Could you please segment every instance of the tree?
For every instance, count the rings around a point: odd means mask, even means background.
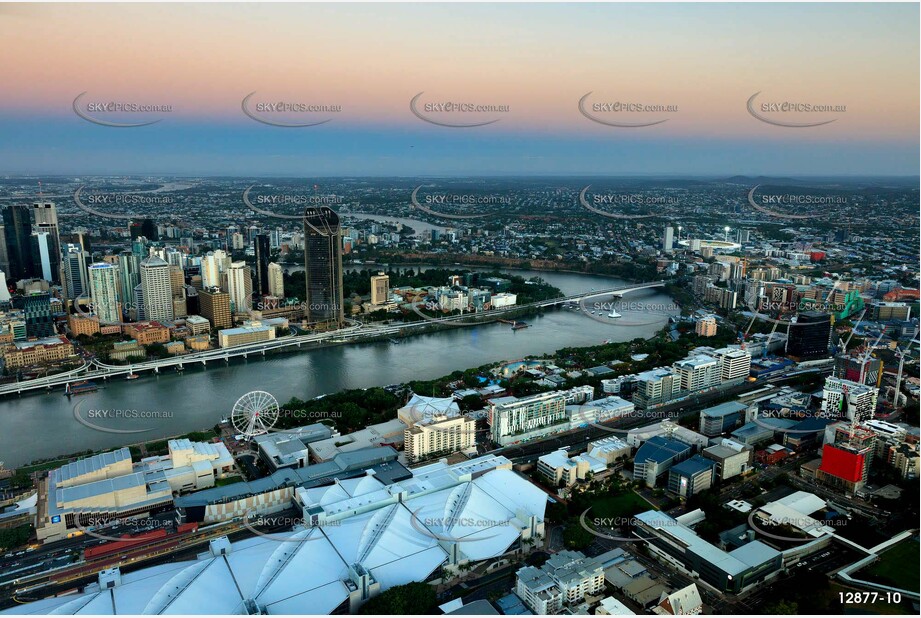
[[[436,595],[435,590],[428,584],[417,582],[392,587],[379,595],[371,599],[361,607],[360,614],[365,615],[412,615],[435,614]]]
[[[582,550],[588,547],[594,541],[594,535],[583,527],[577,519],[570,519],[563,532],[563,539],[565,546],[569,549]]]

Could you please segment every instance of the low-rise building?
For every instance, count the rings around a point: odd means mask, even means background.
[[[745,413],[748,407],[742,403],[729,401],[700,411],[699,428],[701,434],[711,437],[717,436],[734,429],[745,419]]]
[[[577,604],[588,596],[595,595],[603,591],[605,579],[602,564],[595,559],[587,558],[581,552],[565,550],[552,555],[542,567],[526,566],[516,573],[516,593],[533,612],[544,615],[559,614],[565,607]]]
[[[85,335],[90,336],[100,333],[100,323],[98,317],[89,315],[71,314],[67,317],[68,323],[68,328],[73,336]]]
[[[655,487],[658,479],[665,475],[673,465],[690,457],[693,449],[690,445],[675,439],[657,435],[646,440],[638,450],[634,458],[634,468],[633,479],[644,481],[648,487]]]
[[[747,473],[751,467],[753,452],[753,448],[749,445],[727,439],[723,439],[717,444],[702,450],[702,456],[716,463],[718,479],[725,480]]]
[[[192,335],[206,334],[210,332],[211,325],[208,319],[198,315],[190,315],[185,318],[186,325]]]
[[[159,322],[153,321],[141,322],[125,325],[123,331],[126,335],[130,336],[140,344],[145,346],[157,343],[167,343],[170,339],[170,332],[168,328]]]
[[[108,353],[109,359],[123,361],[131,359],[135,359],[142,360],[146,358],[146,349],[138,343],[136,339],[132,339],[127,341],[115,342],[113,345],[112,350]]]
[[[242,327],[225,329],[218,331],[218,343],[220,348],[227,348],[272,340],[275,338],[275,328],[267,326],[261,326],[259,327]]]
[[[647,511],[636,516],[636,535],[645,542],[647,547],[656,558],[686,573],[698,578],[717,590],[736,593],[752,588],[779,572],[784,561],[781,552],[756,539],[728,552],[724,551],[699,537],[693,530],[661,511]]]
[[[715,473],[716,463],[699,455],[695,455],[674,465],[669,469],[668,490],[680,497],[686,499],[710,488],[715,480]]]
[[[63,361],[74,356],[74,348],[70,340],[63,336],[57,336],[25,341],[16,341],[5,345],[0,349],[5,365],[9,369],[55,363]]]

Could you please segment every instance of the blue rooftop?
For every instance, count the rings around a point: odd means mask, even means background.
[[[677,440],[666,438],[662,436],[654,436],[641,445],[636,454],[635,461],[640,462],[652,460],[658,463],[664,463],[691,450],[691,446]]]
[[[710,470],[717,463],[699,455],[695,455],[690,458],[672,467],[670,471],[684,476],[691,477],[703,472]]]

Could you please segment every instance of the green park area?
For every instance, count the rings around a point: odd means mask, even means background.
[[[909,539],[899,543],[883,552],[878,561],[856,574],[857,579],[863,579],[905,590],[919,592],[919,578],[921,578],[921,569],[918,564],[921,559],[921,546],[917,539]]]

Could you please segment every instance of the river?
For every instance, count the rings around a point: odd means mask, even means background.
[[[38,459],[91,449],[96,450],[171,436],[208,427],[229,416],[236,400],[249,391],[265,390],[284,403],[294,396],[305,399],[346,389],[387,385],[411,380],[437,378],[455,370],[532,355],[549,355],[562,347],[598,345],[606,340],[622,341],[651,336],[665,324],[664,318],[656,324],[637,326],[602,323],[574,310],[551,309],[541,316],[528,317],[530,328],[514,331],[506,324],[497,323],[452,329],[404,338],[398,345],[390,341],[341,345],[270,356],[211,363],[205,368],[188,364],[183,374],[169,368],[161,374],[145,373],[137,380],[114,379],[103,383],[100,391],[67,399],[60,390],[1,398],[0,460],[9,468]],[[526,278],[538,275],[567,294],[618,286],[625,282],[608,277],[581,274],[510,270]],[[670,306],[671,300],[658,289],[631,292],[625,301]],[[90,426],[143,433],[110,433]],[[83,422],[75,418],[74,406]]]

